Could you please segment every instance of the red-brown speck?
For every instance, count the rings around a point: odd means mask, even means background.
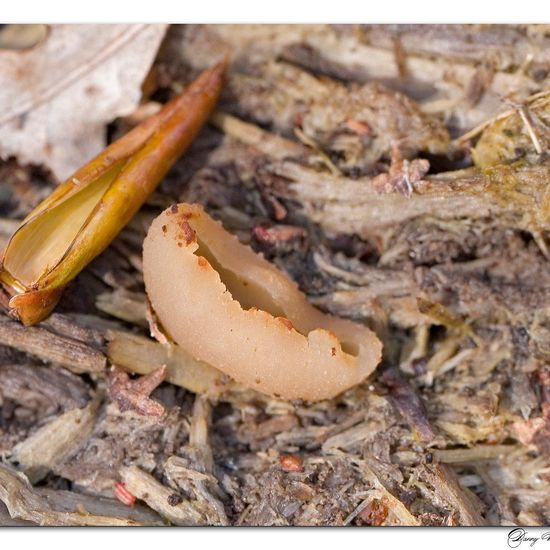
[[[296,455],[292,455],[281,455],[279,459],[280,464],[283,471],[288,472],[301,472],[303,469],[303,460],[300,456]]]
[[[126,487],[123,483],[117,482],[114,487],[114,493],[117,499],[126,505],[132,507],[136,500],[136,496],[131,493]]]
[[[353,119],[348,119],[345,124],[347,128],[359,135],[363,136],[367,136],[371,134],[371,129],[366,121],[357,120]]]
[[[195,232],[189,224],[185,219],[180,219],[179,221],[178,219],[178,224],[183,233],[183,237],[185,240],[187,244],[189,244],[195,240],[196,234]]]
[[[384,499],[373,499],[367,506],[358,516],[359,524],[361,523],[373,526],[378,526],[382,525],[388,516],[389,510],[387,505]]]

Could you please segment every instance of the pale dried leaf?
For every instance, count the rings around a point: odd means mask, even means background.
[[[51,25],[47,37],[35,47],[25,51],[5,50],[0,52],[0,152],[1,157],[16,156],[20,163],[42,164],[48,167],[58,179],[63,180],[102,149],[105,145],[105,125],[117,117],[128,115],[137,107],[141,97],[141,84],[150,68],[166,29],[164,24],[146,25],[142,24],[76,25]]]

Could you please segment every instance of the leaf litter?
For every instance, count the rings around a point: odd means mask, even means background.
[[[546,39],[535,26],[471,26],[408,28],[395,48],[393,26],[188,26],[171,26],[158,54],[153,46],[155,101],[177,92],[199,71],[229,55],[228,83],[212,121],[113,245],[73,282],[52,318],[25,331],[4,315],[0,324],[0,432],[2,523],[25,521],[41,524],[310,525],[456,525],[547,524],[550,519],[548,446],[544,444],[548,426],[546,362],[550,359],[550,277],[544,249],[550,227],[544,96],[530,97],[548,87],[542,51]],[[162,342],[151,339],[140,265],[141,243],[151,218],[175,201],[198,202],[241,239],[289,274],[318,308],[370,325],[384,342],[384,363],[365,383],[331,400],[313,404],[272,399],[240,386],[173,345],[157,325]],[[14,219],[26,215],[54,182],[35,170],[20,150],[1,168],[11,191],[0,195],[0,237],[11,233]],[[164,416],[142,415],[140,406],[121,410],[117,401],[128,390],[142,404],[158,403]],[[409,138],[375,134],[387,126],[387,105]],[[160,370],[166,378],[156,389],[131,377]],[[114,366],[122,394],[113,400],[108,391],[109,366]],[[479,60],[494,73],[480,85],[473,82]],[[121,484],[136,500],[132,508],[115,499]],[[528,119],[499,99],[512,93]],[[100,128],[122,113],[115,109],[103,118],[91,112]],[[84,416],[87,430],[75,432],[75,418]],[[27,150],[33,164],[54,166]],[[484,121],[491,121],[478,133],[466,134]],[[496,61],[486,61],[492,50],[502,52]],[[534,66],[518,64],[530,54]],[[342,99],[327,103],[327,93]]]

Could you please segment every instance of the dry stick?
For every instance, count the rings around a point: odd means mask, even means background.
[[[104,343],[103,335],[101,331],[83,326],[75,319],[73,315],[67,314],[54,313],[39,325],[44,328],[61,336],[67,337],[71,339],[76,340],[94,347],[101,347]]]
[[[216,110],[210,117],[210,122],[225,134],[238,140],[245,144],[253,146],[266,154],[279,159],[291,157],[302,157],[309,153],[308,149],[301,144],[262,129],[254,124],[243,121],[236,117]]]
[[[130,323],[144,327],[147,327],[146,310],[146,298],[143,294],[129,291],[123,288],[118,288],[111,292],[104,292],[96,296],[95,302],[96,306],[99,310],[112,316]]]
[[[66,511],[86,511],[89,515],[96,516],[102,516],[126,519],[130,521],[137,522],[144,526],[165,526],[166,522],[161,517],[148,507],[137,502],[131,507],[118,500],[111,498],[65,490],[56,490],[44,487],[34,488],[38,495],[45,499],[52,509]]]
[[[11,518],[31,521],[39,525],[60,526],[119,526],[142,525],[139,521],[132,520],[125,518],[89,514],[83,511],[61,511],[54,509],[52,505],[33,488],[26,476],[0,463],[0,499],[6,506]]]
[[[542,148],[539,140],[535,133],[530,121],[528,115],[524,106],[518,106],[517,110],[523,122],[532,141],[536,151],[539,156],[542,152]]]
[[[518,445],[477,445],[471,448],[449,449],[434,450],[433,453],[437,461],[449,464],[462,464],[466,463],[490,461],[495,460],[518,449]]]
[[[460,144],[465,142],[481,133],[486,128],[495,122],[511,115],[518,111],[525,124],[524,113],[523,116],[520,110],[525,107],[521,106],[519,108],[509,109],[483,122],[469,131],[455,139],[454,143]],[[547,101],[550,100],[550,91],[543,91],[532,95],[526,99],[525,104],[530,104],[544,97]],[[526,125],[529,132],[529,124],[527,121]]]
[[[39,358],[44,361],[58,364],[78,374],[102,372],[106,366],[106,358],[101,352],[79,341],[66,337],[60,336],[41,327],[24,327],[20,323],[0,318],[0,344],[14,348]]]
[[[108,330],[106,336],[108,341],[107,354],[111,363],[131,372],[145,375],[164,365],[167,367],[166,380],[171,383],[185,388],[195,393],[204,393],[209,392],[216,394],[228,388],[230,384],[224,384],[224,378],[221,372],[208,364],[195,360],[182,348],[169,344],[163,345],[145,337],[121,331]]]
[[[120,471],[121,478],[128,490],[138,498],[146,502],[151,508],[174,524],[181,526],[188,526],[202,524],[204,523],[203,518],[192,503],[185,501],[175,505],[170,505],[170,498],[174,491],[172,491],[160,483],[153,477],[136,466],[134,465],[127,467],[123,467]]]
[[[315,141],[304,133],[299,127],[294,128],[294,132],[297,138],[305,145],[312,149],[319,158],[327,167],[334,176],[341,176],[342,174],[341,170],[331,161],[329,157],[319,146]]]
[[[512,115],[516,110],[510,109],[499,114],[485,121],[456,139],[455,143],[461,144],[480,134],[483,130],[495,122]]]
[[[22,527],[29,526],[33,526],[37,525],[32,522],[26,520],[13,518],[11,517],[7,508],[1,501],[0,504],[0,528],[5,527],[16,527],[20,526]]]

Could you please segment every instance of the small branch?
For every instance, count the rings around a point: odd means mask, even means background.
[[[112,399],[116,401],[121,411],[131,410],[146,416],[162,416],[165,412],[164,407],[159,403],[149,398],[149,396],[165,379],[167,370],[166,365],[164,365],[150,373],[135,380],[130,379],[127,373],[123,370],[115,366],[111,372],[108,379],[109,387],[109,394]]]

